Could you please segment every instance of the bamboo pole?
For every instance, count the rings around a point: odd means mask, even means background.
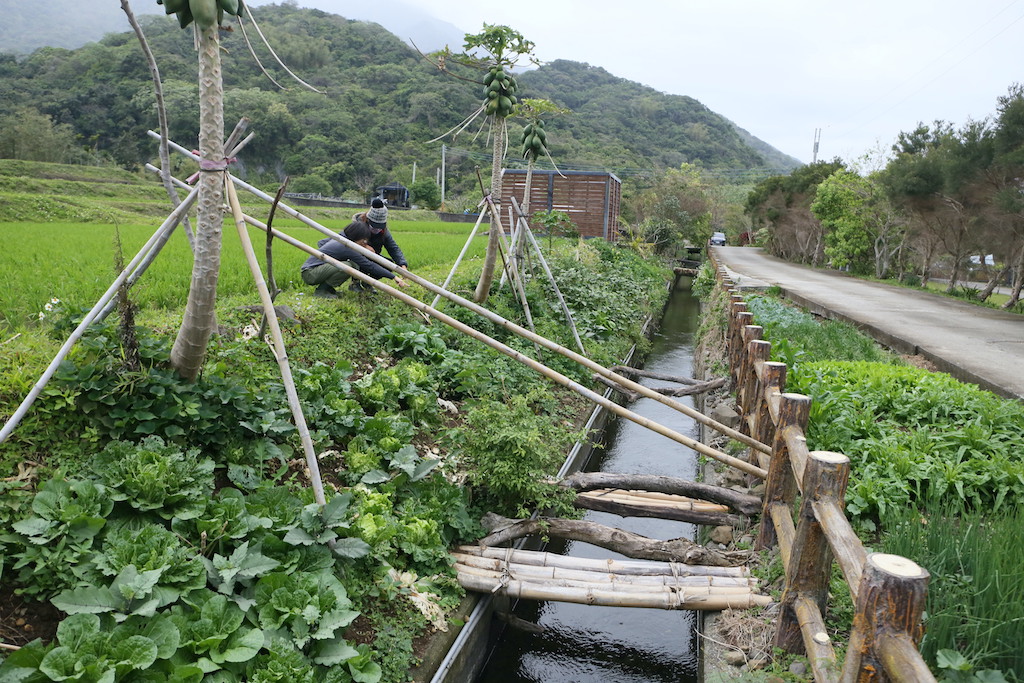
[[[415,309],[428,315],[516,360],[548,378],[612,412],[716,460],[763,478],[766,474],[763,469],[708,446],[698,441],[622,407],[612,401],[522,353],[437,310],[414,298],[389,286],[278,230],[270,229],[275,237],[345,271],[352,277],[388,294]],[[264,231],[268,230],[267,225],[247,215],[246,222]],[[538,339],[545,339],[536,335]]]
[[[483,211],[481,211],[475,224],[465,244],[460,252],[443,284],[441,285],[441,289],[446,291],[470,245],[475,237],[483,219],[489,209],[485,206]],[[436,307],[443,295],[438,291],[430,307]]]
[[[720,611],[726,609],[745,609],[771,605],[771,597],[752,594],[742,595],[711,595],[705,591],[685,589],[662,594],[643,594],[637,595],[615,591],[605,591],[593,589],[580,589],[532,584],[515,580],[493,580],[459,574],[459,583],[468,590],[487,593],[499,592],[513,599],[528,599],[544,601],[557,601],[591,605],[682,610]]]
[[[679,496],[654,492],[634,491],[627,491],[619,489],[596,489],[591,491],[579,492],[578,497],[598,498],[639,505],[643,505],[655,507],[676,507],[688,510],[699,510],[709,512],[726,512],[730,509],[725,505]]]
[[[485,568],[457,562],[454,567],[460,579],[464,576],[471,576],[500,582],[507,578],[544,586],[604,590],[624,593],[657,595],[683,591],[709,595],[747,595],[756,594],[749,585],[721,585],[705,583],[700,584],[691,580],[678,582],[666,581],[661,583],[647,582],[619,582],[609,575],[604,575],[604,581],[596,581],[588,577],[573,578],[566,576],[542,576],[532,575],[527,572],[518,572],[517,566],[507,566],[496,569]]]
[[[580,352],[585,355],[586,351],[580,337],[571,313],[541,250],[514,196],[511,196],[511,202],[519,217],[521,224],[520,231],[526,234],[528,241],[534,249],[545,273],[555,293]]]
[[[198,193],[198,188],[194,188],[168,216],[117,277],[91,310],[83,318],[59,350],[45,371],[13,414],[8,418],[0,432],[0,443],[5,442],[17,426],[65,358],[75,342],[83,336],[86,330],[96,319],[107,303],[111,301],[119,289],[127,279],[130,273],[162,237],[164,232],[172,229],[180,220],[180,216],[190,208]]]
[[[486,558],[506,559],[515,563],[547,567],[584,568],[593,571],[603,571],[618,574],[670,574],[674,576],[696,576],[749,577],[750,573],[746,566],[725,567],[646,560],[628,560],[581,558],[558,555],[544,552],[505,548],[498,548],[475,545],[464,545],[456,547],[455,552]]]
[[[403,277],[460,305],[515,334],[568,358],[636,392],[653,399],[733,439],[764,452],[770,452],[770,447],[743,433],[720,423],[694,409],[613,372],[590,359],[524,328],[483,307],[478,304],[446,290],[412,272],[403,269],[400,273]],[[353,242],[320,224],[282,202],[280,209],[292,217],[354,249],[379,265],[393,271],[398,268],[393,262]],[[233,183],[268,201],[272,201],[272,197],[255,187],[231,175]],[[194,159],[198,159],[197,155],[175,143],[170,143],[174,149]],[[763,478],[767,473],[759,466],[756,471],[744,470]],[[304,250],[311,249],[305,244],[295,241],[296,246]],[[275,230],[275,235],[284,239],[285,235]],[[156,137],[156,133],[149,131],[150,135]],[[737,463],[744,461],[733,458]],[[249,221],[253,225],[263,225]],[[716,457],[700,451],[710,457]]]
[[[724,505],[745,515],[754,515],[763,508],[758,497],[724,488],[677,478],[658,475],[642,475],[602,472],[579,472],[565,477],[560,481],[560,485],[574,488],[580,491],[599,489],[640,489],[653,495],[664,495],[685,496]]]
[[[461,553],[452,553],[452,557],[458,565],[498,572],[506,571],[514,575],[522,577],[577,580],[601,584],[618,583],[641,585],[677,585],[756,588],[759,581],[754,578],[732,577],[722,577],[710,575],[690,576],[674,576],[670,574],[617,574],[612,572],[510,563],[498,558],[487,558]]]
[[[265,281],[249,236],[244,217],[233,183],[226,179],[226,191],[236,227],[243,250],[259,294],[273,342],[274,353],[277,360],[287,398],[303,448],[316,502],[322,506],[326,503],[322,479],[315,450],[301,406],[290,368],[285,344],[270,292]]]

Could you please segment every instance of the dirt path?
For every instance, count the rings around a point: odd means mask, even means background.
[[[852,323],[898,353],[922,355],[940,370],[1004,396],[1024,400],[1024,317],[927,292],[855,279],[833,271],[818,270],[789,263],[768,255],[757,247],[713,247],[718,264],[725,266],[740,289],[779,286],[787,298],[819,315]]]

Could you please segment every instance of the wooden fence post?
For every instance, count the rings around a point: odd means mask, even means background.
[[[756,411],[758,398],[755,394],[757,384],[756,363],[767,361],[770,356],[771,347],[770,343],[762,340],[763,328],[756,325],[746,325],[742,331],[743,349],[740,364],[739,376],[736,387],[737,404],[740,409],[742,430],[744,434],[751,435],[748,417]]]
[[[911,560],[895,555],[875,553],[868,556],[860,586],[852,632],[841,678],[842,683],[864,683],[897,680],[893,673],[897,668],[898,680],[929,681],[935,680],[920,658],[904,656],[909,650],[916,650],[923,635],[922,616],[925,606],[929,573]]]
[[[731,386],[734,388],[738,386],[741,366],[744,351],[743,346],[743,329],[753,321],[753,314],[745,310],[745,305],[741,302],[733,302],[730,319],[729,334],[727,349],[730,368]]]
[[[831,499],[842,504],[850,472],[849,457],[839,453],[816,451],[810,454],[803,478],[802,497],[794,543],[787,572],[787,583],[781,603],[775,640],[775,645],[789,652],[800,653],[806,652],[795,605],[799,598],[808,598],[816,604],[821,615],[825,615],[832,560],[831,548],[813,509],[813,503],[823,499]]]
[[[805,395],[790,393],[785,393],[780,396],[779,415],[772,444],[773,448],[766,481],[763,508],[759,533],[755,546],[759,550],[774,546],[777,540],[775,528],[772,522],[771,511],[773,505],[784,505],[787,511],[791,510],[796,494],[796,485],[788,449],[786,435],[795,432],[803,434],[808,422],[811,399]]]
[[[773,442],[775,433],[775,426],[771,410],[772,396],[782,394],[785,385],[787,368],[786,363],[774,362],[766,360],[763,365],[762,379],[756,391],[758,398],[753,415],[752,436],[762,443],[769,444]],[[767,455],[751,448],[751,461],[765,469],[769,467],[769,459]]]

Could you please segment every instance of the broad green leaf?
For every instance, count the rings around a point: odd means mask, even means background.
[[[385,472],[381,470],[369,470],[360,480],[361,483],[370,485],[383,483],[389,480],[389,475]]]
[[[317,540],[304,530],[298,527],[296,527],[289,530],[285,536],[284,541],[292,545],[313,545]]]
[[[151,639],[140,635],[135,635],[114,644],[109,658],[119,665],[125,665],[138,670],[146,669],[156,661],[158,654],[158,647]]]
[[[94,614],[75,614],[66,618],[57,627],[57,639],[60,644],[73,650],[79,650],[86,639],[100,631],[100,618]]]
[[[331,500],[327,502],[323,509],[323,516],[324,524],[329,528],[341,525],[346,521],[347,511],[352,499],[352,494],[347,492],[342,494],[334,496]]]
[[[87,587],[64,591],[51,600],[52,605],[69,614],[89,613],[96,614],[115,611],[123,605],[122,599],[108,588],[104,587]]]
[[[353,559],[364,557],[369,554],[371,548],[369,544],[359,538],[338,538],[332,547],[333,551],[339,556]]]
[[[424,459],[417,464],[413,472],[410,476],[410,480],[414,482],[422,479],[440,464],[440,460],[434,459]]]
[[[330,666],[339,664],[360,654],[351,644],[341,637],[337,637],[333,639],[325,641],[321,641],[315,649],[315,654],[311,657],[314,663]]]
[[[247,631],[236,631],[226,644],[220,656],[222,661],[233,662],[244,662],[254,658],[264,644],[265,637],[263,631],[258,628],[253,628]]]

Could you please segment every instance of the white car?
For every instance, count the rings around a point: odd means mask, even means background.
[[[711,237],[709,241],[711,245],[716,246],[722,246],[726,245],[726,235],[722,232],[714,232]]]

